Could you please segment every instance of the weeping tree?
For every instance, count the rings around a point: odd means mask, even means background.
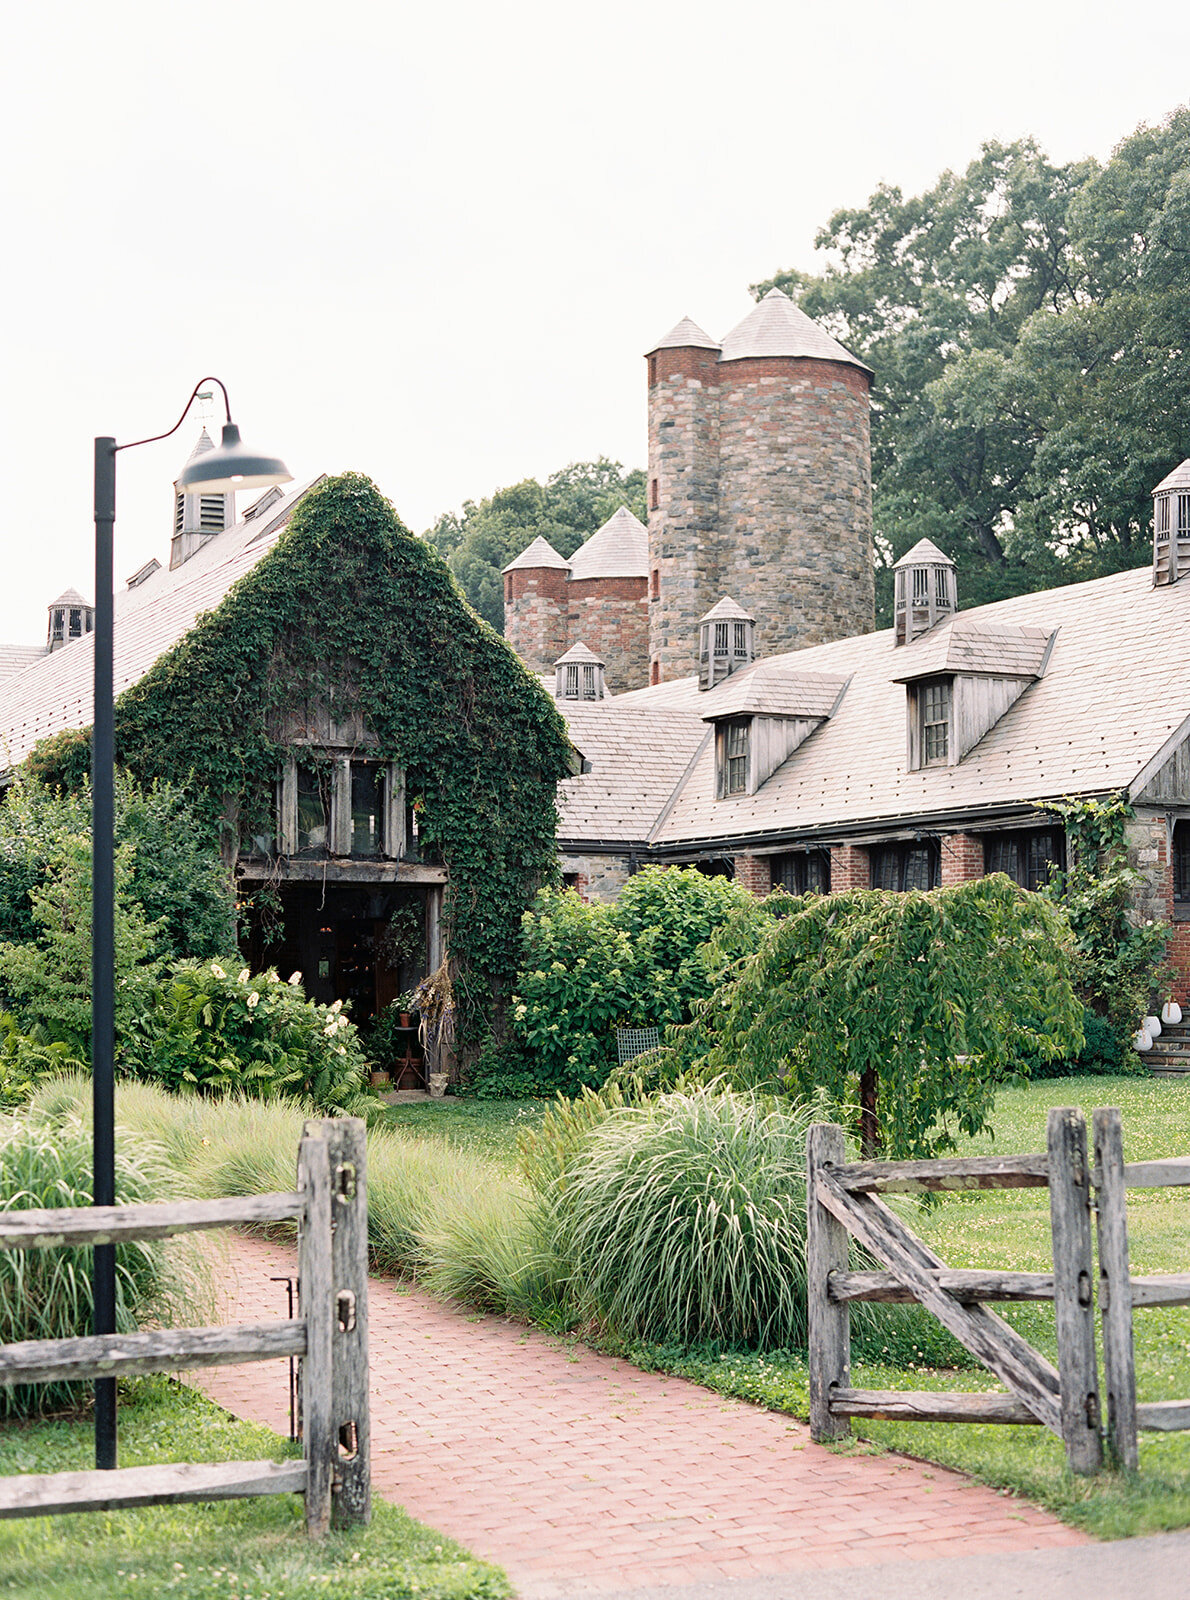
[[[898,1158],[925,1156],[953,1146],[955,1130],[974,1135],[987,1126],[998,1085],[1018,1072],[1025,1060],[1075,1055],[1081,1047],[1083,1010],[1071,984],[1070,928],[1060,907],[1015,885],[1001,874],[928,893],[858,891],[808,898],[800,910],[773,924],[757,953],[739,965],[705,1006],[696,1026],[709,1030],[710,1044],[699,1067],[740,1084],[779,1087],[800,1099],[824,1094],[836,1103],[858,1105],[862,1150]]]

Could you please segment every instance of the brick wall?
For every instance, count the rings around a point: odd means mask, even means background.
[[[985,875],[985,860],[982,840],[978,835],[960,833],[944,836],[941,840],[940,871],[940,882],[943,887],[967,882]]]
[[[552,672],[555,662],[569,647],[567,639],[568,607],[568,571],[562,568],[520,568],[505,575],[504,631],[506,639],[532,672]]]
[[[842,845],[832,847],[830,852],[831,860],[831,892],[840,892],[855,889],[867,889],[871,887],[871,869],[868,851],[863,847]]]
[[[1127,830],[1128,863],[1144,880],[1134,898],[1135,915],[1142,920],[1166,920],[1171,922],[1172,930],[1167,960],[1174,971],[1175,998],[1184,1006],[1190,1006],[1190,923],[1173,921],[1174,912],[1172,863],[1169,845],[1169,825],[1165,814],[1141,814],[1129,823]]]
[[[647,578],[611,577],[571,580],[566,583],[568,648],[581,641],[604,660],[606,683],[615,694],[647,685],[649,660]]]
[[[771,858],[752,855],[737,855],[734,859],[734,879],[755,896],[762,897],[770,893],[772,887]]]

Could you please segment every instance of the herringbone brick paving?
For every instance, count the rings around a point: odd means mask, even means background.
[[[641,1373],[624,1362],[500,1319],[451,1309],[399,1284],[374,1278],[369,1289],[374,1490],[508,1571],[525,1600],[904,1560],[1025,1550],[1085,1542],[1084,1536],[1038,1509],[948,1471],[889,1456],[838,1453],[813,1444],[801,1423],[677,1379]],[[294,1253],[283,1246],[237,1236],[229,1248],[223,1320],[252,1321],[285,1315],[285,1287],[268,1279],[295,1272]],[[208,1370],[194,1379],[228,1410],[285,1432],[288,1400],[285,1363]]]

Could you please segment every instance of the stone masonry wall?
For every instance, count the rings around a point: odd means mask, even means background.
[[[757,655],[762,656],[870,631],[874,625],[874,602],[868,384],[866,373],[845,364],[798,358],[756,358],[720,363],[719,538],[723,555],[718,588],[754,614]]]
[[[551,673],[557,660],[569,647],[567,636],[568,614],[568,572],[561,568],[521,568],[505,574],[504,634],[509,643],[532,673]]]
[[[718,352],[710,348],[663,349],[648,357],[651,377],[648,399],[648,529],[650,573],[656,573],[657,598],[651,578],[649,592],[649,655],[660,681],[681,677],[697,671],[698,621],[719,597],[718,498],[717,476],[719,441]]]
[[[644,687],[648,681],[649,657],[647,579],[622,577],[569,580],[565,586],[568,608],[567,649],[581,641],[604,660],[607,687],[614,693]]]
[[[563,854],[560,858],[560,869],[564,879],[573,878],[575,888],[583,900],[609,903],[615,900],[632,874],[632,866],[628,856],[603,855],[573,855]]]

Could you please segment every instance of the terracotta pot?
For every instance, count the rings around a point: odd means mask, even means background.
[[[390,1074],[385,1070],[373,1070],[370,1074],[370,1082],[373,1087],[382,1088],[390,1084],[391,1080]]]
[[[407,1029],[411,1027],[411,1013],[405,1012],[400,1012],[399,1016],[401,1028]]]

